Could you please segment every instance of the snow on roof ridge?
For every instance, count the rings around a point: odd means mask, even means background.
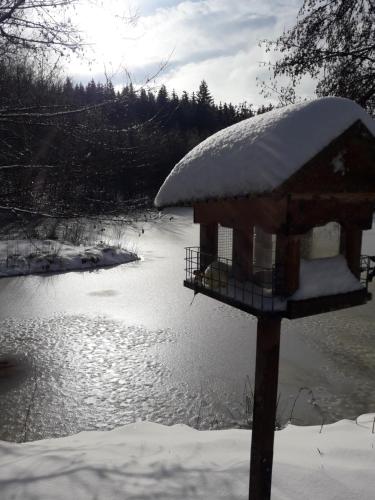
[[[375,122],[362,107],[349,99],[336,97],[323,97],[284,107],[241,121],[214,134],[199,144],[177,163],[161,187],[155,199],[155,205],[159,207],[215,198],[233,197],[272,191],[279,186],[308,161],[355,122],[361,120],[375,137]]]

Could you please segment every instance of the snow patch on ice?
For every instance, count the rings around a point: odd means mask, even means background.
[[[348,99],[332,97],[326,97],[280,108],[248,119],[220,131],[205,140],[188,153],[174,168],[165,181],[155,199],[155,205],[160,207],[199,200],[237,196],[269,192],[278,187],[333,140],[340,135],[356,121],[361,120],[371,133],[375,136],[375,122],[359,105]]]
[[[37,240],[12,240],[0,241],[0,277],[4,277],[42,273],[51,273],[90,269],[109,266],[113,266],[137,260],[138,256],[134,253],[115,246],[111,246],[100,243],[89,246],[77,246],[59,242],[54,240]]]

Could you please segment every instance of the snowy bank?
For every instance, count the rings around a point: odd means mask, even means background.
[[[330,143],[359,119],[375,137],[375,121],[356,103],[345,98],[327,97],[291,105],[250,118],[217,132],[191,150],[174,168],[160,189],[155,199],[155,205],[159,207],[215,198],[224,198],[269,192],[278,187]],[[334,168],[340,170],[341,166],[339,157]]]
[[[23,275],[41,273],[51,273],[90,269],[108,266],[114,266],[139,259],[136,254],[120,248],[99,243],[91,246],[77,246],[60,242],[53,240],[36,240],[12,240],[0,241],[0,277]]]
[[[246,430],[199,431],[183,425],[167,426],[145,422],[139,422],[107,432],[86,432],[64,438],[19,444],[1,442],[0,473],[1,499],[44,500],[63,499],[144,500],[148,499],[173,500],[203,499],[208,500],[247,500],[251,432]],[[346,420],[322,427],[298,427],[291,425],[276,434],[272,500],[368,500],[375,497],[375,436],[372,432],[374,415],[364,415],[355,422]]]

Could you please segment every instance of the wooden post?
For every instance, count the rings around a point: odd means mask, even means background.
[[[280,339],[281,317],[258,317],[255,381],[252,433],[250,475],[249,500],[270,500],[271,493],[274,436],[276,417]]]
[[[249,280],[252,276],[253,260],[253,227],[239,228],[233,227],[233,272],[236,279],[243,281]]]
[[[254,257],[255,265],[260,268],[268,269],[272,268],[272,234],[266,232],[259,226],[255,226],[255,242]]]
[[[360,269],[360,262],[362,239],[362,229],[355,227],[344,227],[344,241],[345,255],[349,268],[354,275],[359,279],[361,274]]]
[[[286,290],[289,295],[295,292],[299,287],[300,260],[300,237],[296,235],[294,236],[288,236],[286,260],[285,276],[286,282]]]
[[[275,294],[283,296],[288,295],[287,291],[286,282],[286,269],[287,241],[287,237],[283,234],[278,233],[276,237],[275,262]]]
[[[200,224],[200,270],[204,271],[211,262],[216,259],[218,250],[218,223],[212,223],[210,224]]]
[[[291,295],[298,289],[299,285],[300,257],[300,236],[287,236],[283,234],[277,234],[276,245],[276,270],[279,279],[276,285],[276,294],[285,295]]]

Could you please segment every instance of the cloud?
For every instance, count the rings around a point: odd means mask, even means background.
[[[91,66],[92,75],[102,74],[104,65],[111,68],[116,83],[124,82],[124,73],[116,70],[127,69],[136,83],[140,83],[157,72],[163,62],[169,61],[159,80],[171,89],[192,91],[197,89],[201,80],[206,79],[216,101],[230,101],[237,103],[246,100],[257,104],[263,102],[263,98],[259,96],[256,79],[266,76],[264,69],[260,68],[259,63],[270,57],[258,43],[263,39],[275,39],[286,28],[294,23],[301,0],[238,0],[234,1],[222,0],[188,0],[180,2],[176,0],[139,0],[139,16],[136,25],[120,23],[116,24],[101,16],[96,29],[92,10],[89,26],[96,32],[100,29],[101,34],[96,53],[97,59]],[[76,68],[75,75],[82,75],[82,63]]]
[[[237,52],[234,56],[225,56],[201,62],[193,62],[182,66],[175,70],[172,70],[164,76],[170,87],[178,89],[187,88],[190,90],[196,90],[203,75],[216,101],[239,103],[245,101],[257,105],[264,100],[259,95],[259,89],[257,85],[257,78],[261,74],[258,65],[249,63],[252,57],[256,57],[257,48],[252,51],[245,50]]]
[[[164,54],[173,49],[173,60],[184,62],[195,62],[203,59],[202,55],[208,51],[215,53],[229,52],[234,49],[240,50],[247,46],[251,38],[255,41],[256,35],[266,28],[273,28],[277,22],[277,17],[268,12],[261,12],[265,9],[260,3],[257,8],[255,2],[239,1],[235,3],[219,0],[203,0],[199,2],[186,1],[169,8],[159,8],[155,14],[139,19],[138,30],[143,30],[143,35],[140,40],[140,45],[148,48],[146,58],[161,58],[160,54]]]

